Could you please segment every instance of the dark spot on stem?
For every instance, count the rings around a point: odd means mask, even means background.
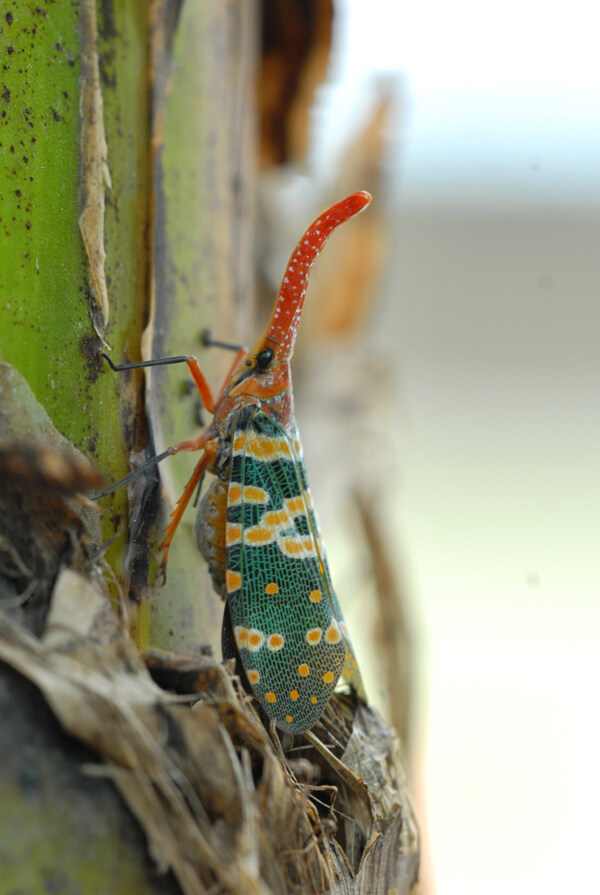
[[[87,368],[86,380],[89,382],[95,382],[100,374],[102,369],[101,345],[99,337],[95,334],[85,334],[80,341],[80,349],[82,356],[85,360]]]

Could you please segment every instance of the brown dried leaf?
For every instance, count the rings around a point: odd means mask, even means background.
[[[279,761],[264,727],[230,683],[221,683],[220,692],[203,692],[203,701],[190,708],[190,698],[167,694],[152,681],[130,637],[106,621],[111,605],[103,584],[69,570],[58,577],[45,638],[41,642],[8,617],[0,614],[0,657],[38,686],[65,729],[97,751],[107,765],[106,769],[146,833],[151,854],[162,869],[171,868],[185,894],[202,892],[217,884],[223,892],[260,894],[326,892],[332,878],[326,845],[319,845],[320,822],[308,800],[307,788],[299,786]]]
[[[261,32],[262,56],[257,79],[257,98],[259,117],[259,155],[262,168],[291,161],[302,161],[306,154],[309,138],[309,122],[315,91],[325,78],[329,61],[334,7],[331,0],[267,0],[261,4]]]

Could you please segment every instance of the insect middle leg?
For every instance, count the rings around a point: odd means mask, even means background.
[[[210,466],[215,457],[218,446],[217,439],[206,439],[210,429],[206,429],[198,438],[184,441],[172,446],[165,451],[122,479],[110,488],[94,496],[98,498],[107,495],[167,457],[183,451],[204,451],[201,456],[188,482],[171,515],[171,519],[167,527],[165,537],[160,547],[162,551],[161,570],[166,579],[166,568],[171,542],[187,506],[204,473]],[[214,414],[225,395],[231,376],[246,352],[244,348],[238,348],[216,400],[197,360],[194,356],[177,356],[152,360],[121,364],[114,364],[107,354],[102,354],[113,370],[118,371],[179,363],[186,363],[199,392],[203,403],[207,410]]]

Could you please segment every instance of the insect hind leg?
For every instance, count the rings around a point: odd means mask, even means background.
[[[160,569],[163,578],[166,582],[166,571],[170,546],[178,526],[189,503],[193,496],[195,491],[216,453],[216,444],[211,441],[197,447],[203,447],[203,452],[172,513],[170,521],[166,529],[165,537],[159,547],[162,553]],[[195,443],[186,441],[177,446],[181,449],[198,449],[186,447]]]

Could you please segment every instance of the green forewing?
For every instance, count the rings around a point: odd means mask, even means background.
[[[280,728],[297,733],[310,729],[321,716],[345,665],[347,653],[345,626],[331,584],[312,506],[298,436],[289,437],[283,428],[263,411],[252,415],[240,414],[232,440],[232,453],[227,512],[227,591],[233,629],[245,671],[261,706]]]

